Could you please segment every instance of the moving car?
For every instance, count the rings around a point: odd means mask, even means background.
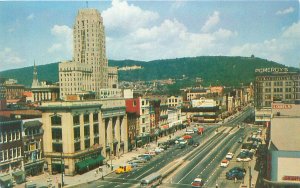
[[[202,187],[204,183],[202,179],[200,178],[195,178],[193,182],[191,184],[193,188],[200,187]]]
[[[225,159],[221,161],[220,167],[226,167],[224,168],[228,167],[229,164],[229,160],[227,160]]]
[[[232,159],[234,155],[234,154],[230,152],[228,153],[227,154],[225,158],[228,159]]]

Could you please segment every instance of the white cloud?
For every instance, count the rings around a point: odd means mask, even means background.
[[[201,29],[201,31],[205,32],[209,32],[218,24],[220,20],[219,13],[220,12],[216,11],[213,13],[214,14],[210,16]]]
[[[292,7],[290,7],[282,10],[278,10],[276,13],[276,15],[284,15],[289,14],[294,12],[294,8]]]
[[[147,28],[140,28],[124,37],[120,38],[114,38],[108,37],[107,40],[109,58],[118,59],[152,60],[156,59],[181,57],[205,55],[216,53],[216,48],[221,49],[222,43],[227,39],[236,35],[236,32],[224,29],[220,29],[213,33],[193,33],[189,32],[185,25],[176,20],[177,19],[171,20],[165,19],[160,25]]]
[[[170,10],[175,11],[180,8],[184,6],[186,3],[186,1],[184,0],[176,0],[172,3],[171,8],[172,9]]]
[[[13,67],[17,68],[18,67],[22,67],[20,66],[24,65],[25,61],[24,59],[20,58],[18,54],[10,48],[5,48],[0,51],[0,60],[1,68],[2,70],[11,69]]]
[[[129,33],[139,28],[148,26],[156,20],[158,19],[159,15],[155,12],[144,10],[132,4],[128,4],[128,2],[119,0],[113,0],[112,3],[112,7],[109,8],[102,13],[103,18],[106,29],[110,35],[121,35]]]
[[[28,15],[26,19],[29,20],[35,19],[33,18],[35,17],[33,13],[29,14],[31,15]]]
[[[52,45],[48,48],[48,52],[51,53],[57,53],[61,55],[61,58],[72,57],[73,36],[73,29],[65,25],[54,25],[51,29],[51,33],[54,37],[53,41],[54,41]]]
[[[264,58],[275,61],[279,63],[292,66],[291,65],[296,62],[299,62],[300,57],[299,53],[300,45],[300,21],[292,25],[284,30],[279,38],[275,38],[258,43],[250,43],[244,44],[240,46],[236,46],[231,49],[230,54],[231,55],[250,56],[252,53],[256,56]]]
[[[58,43],[54,43],[56,44],[52,44],[52,45],[49,49],[48,47],[48,52],[53,53],[51,52],[60,51],[62,48],[62,44]]]

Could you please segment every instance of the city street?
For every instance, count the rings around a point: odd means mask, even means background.
[[[125,174],[118,175],[114,173],[108,174],[102,181],[101,179],[84,184],[85,187],[138,187],[141,179],[154,172],[160,171],[163,172],[168,165],[177,159],[182,158],[182,164],[165,178],[161,187],[191,187],[191,183],[197,176],[202,178],[205,182],[204,187],[213,187],[217,184],[223,187],[240,187],[244,180],[239,180],[235,183],[234,180],[226,180],[225,175],[226,171],[235,166],[238,166],[247,169],[248,165],[248,162],[237,162],[235,158],[231,160],[229,166],[225,168],[220,167],[221,160],[225,158],[225,155],[229,152],[235,153],[235,157],[239,152],[241,147],[241,143],[238,143],[239,138],[248,136],[252,128],[246,127],[240,122],[248,117],[252,112],[253,108],[248,108],[229,120],[225,121],[225,125],[223,126],[217,124],[206,126],[206,133],[200,136],[196,134],[193,134],[193,139],[201,144],[198,147],[188,146],[182,149],[177,149],[176,147],[172,146],[167,150],[163,152],[147,163],[141,164],[139,166],[136,170]],[[82,187],[80,185],[71,187]]]

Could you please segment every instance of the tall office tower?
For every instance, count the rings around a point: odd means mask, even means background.
[[[75,21],[73,33],[73,61],[69,62],[64,62],[59,64],[59,78],[61,91],[60,92],[60,98],[65,100],[68,95],[75,95],[84,92],[94,92],[96,97],[96,98],[100,98],[100,90],[108,87],[108,61],[106,57],[105,38],[103,20],[99,12],[95,9],[80,9]]]

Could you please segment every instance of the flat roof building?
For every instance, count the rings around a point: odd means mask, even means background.
[[[268,147],[267,162],[267,176],[265,182],[267,187],[271,187],[273,188],[289,186],[294,187],[300,187],[300,166],[295,164],[300,164],[300,139],[299,135],[300,129],[300,104],[278,103],[272,103],[272,115],[270,127],[270,138]]]

